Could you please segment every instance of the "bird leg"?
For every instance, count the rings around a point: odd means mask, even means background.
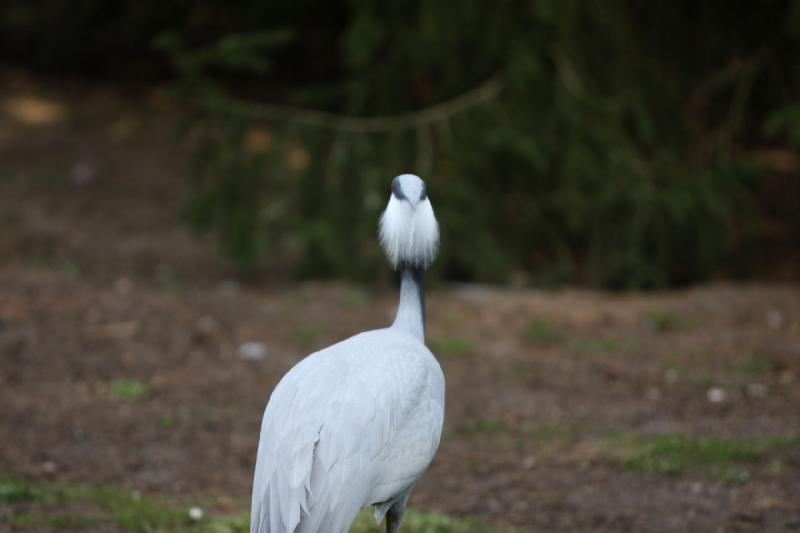
[[[399,527],[402,520],[405,509],[405,504],[398,504],[389,509],[386,515],[386,533],[396,533],[399,531]]]
[[[386,517],[386,533],[397,533],[405,511],[407,502],[413,486],[407,490],[405,494],[398,498],[397,502],[392,505],[387,512]]]

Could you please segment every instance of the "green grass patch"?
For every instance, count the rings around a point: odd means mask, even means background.
[[[440,358],[457,358],[469,355],[474,352],[474,344],[471,340],[461,337],[442,337],[440,338],[432,339],[428,344],[433,353]]]
[[[159,424],[161,428],[165,430],[169,430],[176,426],[176,417],[169,413],[164,413],[159,419]]]
[[[663,333],[674,331],[680,329],[685,326],[685,322],[676,314],[670,311],[658,310],[653,310],[648,313],[647,318],[648,325],[656,332]]]
[[[11,477],[4,477],[0,479],[0,503],[14,503],[28,501],[35,501],[43,499],[44,493],[25,482]]]
[[[532,381],[536,376],[537,374],[533,367],[529,364],[517,362],[513,364],[510,372],[510,377],[517,381],[525,383]]]
[[[81,273],[82,270],[80,264],[76,261],[67,259],[63,261],[58,265],[58,269],[69,276],[74,277],[78,277]]]
[[[729,369],[733,374],[750,375],[761,374],[769,372],[771,369],[771,362],[766,359],[760,358],[754,355],[751,355],[744,358],[734,361],[729,364]]]
[[[209,421],[216,420],[227,417],[236,417],[236,409],[231,407],[223,409],[215,409],[209,406],[200,405],[198,406],[184,406],[164,412],[155,421],[162,430],[169,431],[179,426],[203,424]]]
[[[16,528],[38,530],[43,528],[47,528],[59,530],[75,530],[95,528],[105,525],[101,518],[87,516],[80,514],[47,514],[23,513],[14,517],[11,522]]]
[[[145,399],[151,395],[152,391],[148,385],[140,381],[128,379],[118,379],[107,383],[96,384],[95,389],[102,394],[108,395],[119,399],[132,401]]]
[[[569,343],[568,349],[576,354],[584,356],[605,355],[615,355],[621,353],[626,350],[636,348],[639,346],[637,342],[626,341],[621,339],[610,338],[608,339],[585,339],[575,340]]]
[[[523,338],[527,343],[541,345],[552,345],[558,343],[563,339],[563,335],[551,324],[547,320],[536,318],[530,320],[527,324],[524,331]]]
[[[800,519],[796,519],[798,520],[790,520],[785,522],[783,527],[788,530],[800,530]]]
[[[94,487],[79,485],[49,486],[35,486],[23,481],[4,477],[0,483],[3,493],[3,502],[10,503],[29,501],[41,502],[41,512],[26,512],[12,517],[11,522],[15,527],[37,529],[45,527],[60,529],[80,529],[113,526],[126,530],[137,531],[176,530],[191,523],[187,513],[176,509],[165,502],[140,497],[138,494],[111,487]],[[64,509],[78,507],[81,511],[64,512]]]
[[[372,301],[371,297],[368,291],[364,290],[363,288],[351,287],[344,293],[342,300],[343,305],[349,308],[356,309],[366,308]]]
[[[533,438],[537,440],[552,440],[575,437],[576,428],[553,424],[537,424],[526,422],[516,424],[505,419],[492,417],[467,420],[458,426],[457,431],[464,435],[496,435],[503,434]]]
[[[301,325],[292,329],[290,333],[292,340],[297,343],[306,346],[311,344],[320,336],[320,331],[312,326],[305,325]]]
[[[407,509],[400,530],[405,533],[500,533],[501,530],[490,528],[477,521],[469,519],[456,519],[443,514],[419,512],[413,509]],[[365,510],[359,515],[349,533],[385,533],[385,524],[378,525],[374,519],[371,510]]]
[[[28,508],[24,512],[10,515],[10,523],[13,528],[35,531],[43,528],[76,530],[117,528],[125,531],[144,532],[162,531],[216,533],[246,533],[249,529],[249,516],[246,511],[233,515],[219,516],[207,515],[196,522],[189,518],[188,507],[164,499],[143,497],[137,493],[106,486],[93,487],[81,485],[39,486],[8,476],[0,475],[0,503],[15,503],[29,501],[41,502],[35,513]],[[409,533],[501,533],[501,530],[492,529],[472,519],[457,519],[441,514],[421,512],[411,509],[406,512],[401,531]],[[362,512],[354,523],[351,533],[384,533],[385,525],[378,526],[374,520],[370,509]]]
[[[793,436],[781,436],[752,439],[742,439],[698,438],[676,435],[648,437],[633,437],[625,436],[616,438],[621,456],[621,462],[624,467],[637,471],[679,475],[689,472],[699,472],[725,481],[744,482],[749,479],[751,469],[768,463],[774,456],[800,445],[800,438]]]
[[[0,207],[0,227],[7,229],[12,229],[18,227],[21,221],[20,213],[16,210],[10,207]]]
[[[470,435],[481,434],[511,433],[518,430],[505,420],[497,418],[481,418],[468,420],[459,426],[459,433]]]
[[[177,272],[167,265],[160,265],[156,272],[156,277],[158,282],[163,290],[176,292],[181,290],[185,285],[179,273]]]
[[[63,493],[67,498],[88,503],[96,506],[107,514],[118,527],[135,531],[149,531],[184,525],[189,522],[186,511],[178,510],[159,500],[144,498],[137,494],[111,487],[92,487],[81,486],[64,489]]]

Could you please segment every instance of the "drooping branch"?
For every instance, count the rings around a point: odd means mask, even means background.
[[[212,109],[253,119],[288,122],[301,125],[330,129],[345,133],[385,133],[428,126],[446,121],[470,109],[495,99],[499,94],[502,86],[499,80],[492,78],[482,84],[451,99],[417,111],[385,116],[359,117],[289,106],[260,103],[237,98],[212,99],[208,104]]]

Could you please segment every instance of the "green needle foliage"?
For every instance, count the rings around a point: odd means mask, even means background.
[[[159,41],[178,71],[177,91],[195,105],[191,130],[200,136],[195,181],[187,206],[187,218],[200,232],[216,234],[224,251],[245,269],[268,265],[303,277],[328,275],[370,279],[382,272],[382,258],[374,243],[375,223],[386,200],[390,177],[408,170],[425,177],[443,230],[443,246],[435,275],[464,280],[503,281],[520,271],[538,285],[574,281],[615,288],[666,287],[704,279],[723,267],[753,206],[754,181],[760,170],[749,149],[767,143],[798,142],[793,82],[780,69],[800,50],[800,2],[770,2],[768,6],[744,2],[664,3],[637,1],[513,0],[489,7],[485,2],[381,2],[353,0],[339,6],[347,16],[333,25],[338,40],[328,43],[327,57],[338,61],[325,83],[298,83],[281,106],[252,101],[228,82],[243,70],[269,80],[267,58],[309,37],[281,29],[225,37],[205,47],[189,47],[173,34]]]

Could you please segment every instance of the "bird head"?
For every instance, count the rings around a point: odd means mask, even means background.
[[[439,239],[439,228],[427,192],[425,182],[416,175],[404,174],[393,179],[388,204],[380,220],[379,234],[381,243],[390,262],[395,269],[401,264],[405,264],[426,269],[432,262],[436,255]]]

